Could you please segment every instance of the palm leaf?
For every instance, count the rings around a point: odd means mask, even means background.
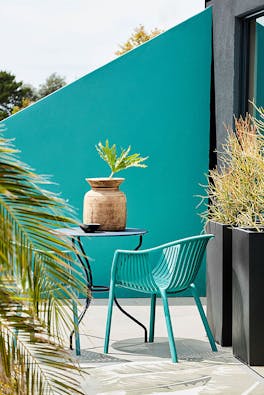
[[[0,338],[1,356],[0,371],[4,372],[5,381],[9,379],[17,394],[53,394],[72,394],[83,393],[78,390],[79,380],[76,376],[76,366],[67,356],[63,347],[63,337],[65,329],[74,325],[70,316],[72,309],[71,301],[76,299],[76,293],[84,290],[84,283],[78,274],[80,269],[74,259],[74,250],[69,240],[63,240],[54,229],[76,223],[73,211],[64,200],[42,187],[50,182],[46,177],[37,176],[31,168],[20,161],[11,141],[0,135],[0,255],[1,259],[0,298]],[[41,328],[41,342],[31,333],[36,334],[39,327]],[[25,317],[31,317],[30,323]],[[16,372],[14,382],[13,371]]]

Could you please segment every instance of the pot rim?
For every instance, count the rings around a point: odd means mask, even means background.
[[[120,180],[124,181],[125,179],[126,178],[116,177],[99,177],[95,178],[97,177],[92,178],[88,177],[90,178],[85,178],[86,181],[90,181],[88,180],[95,181],[109,181],[114,180],[118,181],[118,180],[122,181]]]
[[[86,178],[86,180],[88,183],[92,188],[92,189],[96,188],[101,189],[105,188],[106,189],[114,189],[112,190],[118,189],[125,179],[123,178],[113,178],[107,177],[109,178]]]
[[[239,226],[235,227],[234,225],[232,228],[232,230],[240,231],[243,232],[248,233],[263,234],[264,232],[264,226],[261,226],[259,231],[254,227],[244,226],[246,227]]]

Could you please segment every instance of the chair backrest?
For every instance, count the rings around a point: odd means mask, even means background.
[[[117,269],[115,273],[115,280],[116,284],[122,284],[123,287],[142,289],[142,290],[147,289],[150,287],[155,287],[152,278],[151,268],[149,264],[149,253],[144,251],[132,251],[130,254],[129,252],[123,253],[119,253],[116,263]]]
[[[214,235],[201,235],[180,240],[173,243],[170,243],[162,249],[162,253],[159,261],[153,271],[153,276],[159,287],[165,289],[169,292],[179,291],[188,288],[195,278],[201,265],[207,244],[209,240]]]

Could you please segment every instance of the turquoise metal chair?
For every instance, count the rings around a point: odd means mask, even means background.
[[[154,342],[154,337],[156,297],[161,295],[163,306],[167,329],[172,362],[178,361],[167,297],[170,295],[190,289],[194,298],[209,340],[212,350],[217,351],[216,345],[194,283],[204,255],[208,241],[215,236],[210,235],[199,235],[171,242],[151,249],[136,251],[117,250],[114,255],[112,266],[105,339],[104,352],[108,354],[109,341],[112,317],[113,302],[114,300],[116,287],[120,287],[151,294],[149,338],[149,342]],[[151,258],[155,258],[158,254],[159,259],[153,264],[151,264]]]

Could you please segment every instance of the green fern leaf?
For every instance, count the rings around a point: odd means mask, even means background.
[[[104,146],[100,141],[97,146],[96,144],[96,149],[102,159],[107,163],[111,170],[110,178],[116,173],[120,171],[124,170],[130,167],[138,167],[145,168],[148,166],[144,163],[149,157],[142,157],[137,153],[131,155],[127,155],[131,152],[131,146],[125,149],[122,149],[118,158],[115,144],[111,147],[109,143],[108,139],[107,139]]]

